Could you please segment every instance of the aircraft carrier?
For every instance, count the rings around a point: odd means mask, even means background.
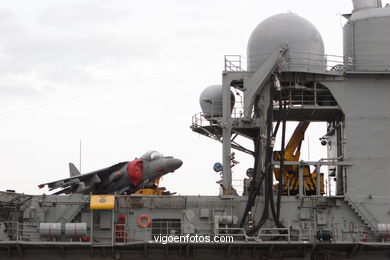
[[[353,0],[353,11],[345,15],[343,56],[326,55],[321,35],[309,21],[293,13],[276,14],[260,23],[249,38],[246,67],[239,56],[226,56],[221,85],[209,86],[200,95],[202,113],[193,116],[191,130],[222,143],[222,162],[214,164],[214,170],[221,174],[220,196],[130,195],[90,195],[73,193],[66,195],[28,195],[9,191],[0,193],[0,259],[199,259],[222,259],[229,258],[252,259],[390,259],[390,8],[382,5],[381,0]],[[300,149],[306,129],[311,122],[324,122],[327,126],[320,141],[327,149],[327,156],[317,161],[303,161],[300,157]],[[232,186],[232,169],[235,149],[254,157],[254,165],[248,165],[247,178],[243,180],[244,192],[240,195]],[[286,125],[299,122],[291,138],[286,138]],[[209,236],[212,240],[182,239]],[[171,242],[163,243],[155,237],[164,237]],[[248,140],[253,144],[253,148],[245,147]],[[280,146],[275,145],[276,137],[280,138]],[[213,240],[224,237],[230,240]],[[174,241],[175,236],[181,239]]]

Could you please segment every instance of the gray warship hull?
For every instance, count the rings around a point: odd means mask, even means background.
[[[280,234],[280,239],[275,239],[274,227],[266,225],[255,234],[250,235],[243,229],[230,227],[236,224],[245,207],[247,196],[116,196],[114,209],[90,209],[90,196],[82,195],[58,196],[31,196],[20,194],[1,192],[0,196],[2,217],[7,219],[0,230],[0,258],[47,259],[101,259],[105,258],[124,259],[181,259],[185,258],[196,259],[220,259],[231,258],[252,259],[302,259],[365,259],[369,257],[373,259],[389,259],[390,242],[383,238],[378,240],[375,233],[370,231],[370,225],[363,223],[362,217],[358,213],[364,206],[358,206],[345,197],[311,198],[290,197],[283,200],[282,214],[284,222],[289,224],[284,233]],[[201,235],[234,237],[233,241],[226,243],[216,243],[184,242],[162,244],[153,237],[161,234],[168,235],[177,235],[196,234]],[[66,223],[86,223],[87,228],[77,235],[64,229]],[[318,240],[317,233],[320,228],[332,231],[332,239],[328,241]],[[53,228],[51,235],[42,228],[41,223],[58,223],[62,228]],[[142,227],[138,222],[139,217],[144,215],[151,216],[151,226]],[[118,224],[121,215],[125,216],[124,224]],[[261,215],[260,209],[255,215]]]

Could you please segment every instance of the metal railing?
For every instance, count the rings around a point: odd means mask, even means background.
[[[216,234],[221,235],[231,236],[235,238],[236,240],[245,241],[249,241],[250,239],[250,238],[244,228],[235,228],[223,227],[219,227],[217,228],[216,229]]]
[[[155,232],[153,225],[141,228],[136,224],[112,224],[113,228],[103,229],[99,229],[99,225],[92,224],[93,233],[90,229],[86,237],[82,237],[76,238],[68,237],[63,234],[49,237],[40,235],[38,226],[34,229],[26,230],[26,223],[14,222],[4,222],[6,226],[4,237],[0,242],[21,241],[37,243],[40,242],[46,242],[53,243],[57,242],[78,243],[82,242],[88,244],[111,246],[115,245],[145,242],[159,242],[154,240],[154,236],[162,235],[167,236],[179,236],[186,235],[184,228],[185,224],[183,221],[179,221],[180,228],[173,234],[167,228],[166,232],[158,233]],[[262,232],[268,230],[276,231],[280,229],[272,228],[262,229],[256,236],[249,236],[244,228],[234,227],[226,227],[222,226],[211,228],[216,222],[202,223],[203,226],[210,226],[210,228],[197,228],[197,232],[190,235],[203,235],[212,237],[217,236],[230,236],[234,238],[234,241],[261,241],[263,237],[280,236],[285,237],[288,242],[292,241],[291,228],[283,229],[287,234],[263,234]],[[298,240],[300,240],[301,234],[300,230],[293,228],[299,232]],[[294,235],[296,241],[296,236]]]
[[[344,71],[344,57],[336,55],[321,54],[308,52],[304,52],[294,51],[296,52],[289,51],[286,57],[280,66],[281,70],[300,69],[311,71],[313,70],[322,71]],[[268,53],[264,53],[262,54],[258,54],[247,57],[248,62],[248,66],[253,70],[259,69],[256,67],[257,63],[261,64],[272,54]]]
[[[350,56],[344,56],[344,64],[347,71],[390,71],[390,53],[355,53]]]
[[[320,71],[334,72],[355,71],[372,71],[385,72],[390,71],[390,53],[355,53],[350,56],[346,56],[327,54],[321,54],[308,52],[290,51],[289,52],[286,59],[281,64],[281,70],[300,69],[311,71],[315,70]],[[242,67],[242,59],[241,55],[225,55],[225,71],[245,71]],[[272,53],[262,53],[247,57],[248,62],[246,63],[251,70],[259,69],[255,66],[258,63],[262,64]]]
[[[6,222],[2,222],[5,226],[3,241],[31,241],[39,237],[39,224],[37,223],[23,223],[16,221],[10,221]]]
[[[317,161],[285,161],[284,164],[286,166],[297,166],[299,170],[298,171],[298,175],[294,177],[298,180],[299,186],[299,194],[298,192],[299,197],[305,197],[307,192],[305,184],[306,182],[306,178],[311,178],[311,176],[304,176],[303,171],[303,167],[308,166],[315,166],[315,173],[321,173],[321,167],[325,166],[329,167],[342,166],[344,170],[346,166],[347,167],[353,165],[346,161],[342,161],[341,158],[323,158]],[[320,197],[324,197],[324,195],[330,197],[335,196],[339,195],[334,195],[330,192],[331,190],[330,186],[331,178],[328,173],[327,182],[325,182],[325,176],[322,174],[316,174],[316,179],[315,183],[316,187],[316,195],[314,196]],[[276,167],[280,166],[280,161],[273,161],[272,164]],[[341,182],[340,185],[343,185],[344,195],[346,188],[346,182]],[[321,194],[321,191],[325,191],[326,187],[324,186],[328,186],[326,193]]]
[[[36,244],[47,244],[63,243],[80,245],[81,244],[99,246],[109,246],[144,243],[161,243],[161,241],[156,240],[156,236],[162,235],[163,236],[206,236],[213,237],[218,236],[233,237],[232,243],[281,243],[304,243],[308,241],[313,242],[317,240],[316,236],[317,232],[321,228],[315,219],[296,224],[286,223],[286,228],[264,227],[259,230],[257,234],[249,235],[246,229],[232,226],[214,226],[219,224],[214,221],[202,221],[200,227],[197,227],[196,232],[185,232],[186,221],[178,221],[180,228],[174,233],[167,231],[162,234],[156,233],[152,226],[148,226],[141,228],[136,224],[124,223],[126,224],[112,224],[113,229],[102,230],[98,230],[98,226],[94,226],[94,236],[90,238],[88,233],[87,237],[77,239],[63,235],[52,237],[47,237],[39,236],[39,229],[26,229],[27,223],[13,222],[6,222],[5,237],[1,237],[0,244],[15,242],[31,243]],[[349,222],[332,222],[323,226],[332,232],[332,242],[351,242],[358,243],[364,240],[364,235],[367,234],[367,227],[358,221],[353,221]],[[370,232],[370,237],[371,241],[379,243],[390,243],[385,241],[379,242],[374,237],[374,232]]]
[[[299,228],[261,228],[258,233],[258,239],[262,240],[265,239],[279,237],[285,238],[286,242],[297,241],[301,241],[301,229]],[[297,235],[296,235],[291,231],[295,231],[299,234]]]
[[[222,117],[222,100],[213,100],[213,102],[211,105],[210,113],[205,114],[201,112],[196,114],[192,117],[192,127],[195,128],[213,125],[218,125]],[[231,117],[232,119],[239,118],[243,118],[244,114],[243,102],[236,102],[232,110]]]
[[[324,107],[336,107],[338,106],[337,102],[334,98],[330,92],[324,89],[319,89],[303,88],[301,89],[292,87],[291,89],[287,87],[282,90],[283,99],[286,101],[287,108],[303,108],[306,106],[314,106],[319,108]],[[275,108],[279,107],[279,103],[276,101],[274,101],[274,106]]]
[[[243,71],[242,66],[242,59],[241,55],[225,55],[224,58],[224,63],[225,71]]]

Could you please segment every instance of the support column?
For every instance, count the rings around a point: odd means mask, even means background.
[[[303,193],[304,178],[303,177],[303,169],[302,165],[297,166],[299,167],[299,178],[298,176],[299,180],[299,197],[301,197],[302,198],[304,194]]]
[[[316,168],[316,194],[317,196],[321,196],[321,179],[320,166],[320,162],[318,162]]]
[[[223,183],[223,195],[232,195],[232,184],[231,161],[231,139],[232,131],[231,108],[231,97],[230,82],[226,79],[229,77],[225,77],[225,73],[223,73],[222,86],[222,118],[221,125],[222,123],[223,145],[222,153],[223,169],[223,177],[222,175]]]

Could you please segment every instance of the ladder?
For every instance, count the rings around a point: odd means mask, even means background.
[[[347,204],[360,219],[372,232],[376,232],[378,227],[379,222],[372,212],[366,207],[364,206],[363,202],[354,202],[351,198],[346,196],[344,199],[345,200]]]
[[[71,204],[63,214],[57,219],[57,223],[61,223],[65,224],[66,223],[70,223],[76,216],[85,205],[89,198],[87,197],[89,196],[84,196],[84,201],[76,204]]]

